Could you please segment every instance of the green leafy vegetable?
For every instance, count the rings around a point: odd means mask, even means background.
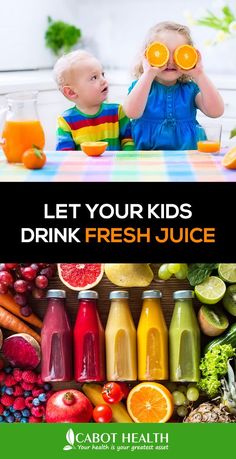
[[[219,264],[203,263],[195,263],[189,265],[188,273],[187,277],[189,281],[191,286],[195,286],[201,283],[209,276],[210,276],[213,270],[217,269],[218,265]]]
[[[74,26],[69,24],[62,21],[54,21],[48,16],[48,27],[45,34],[45,38],[46,46],[51,49],[57,57],[61,52],[68,53],[72,48],[79,40],[81,36],[81,30]]]
[[[208,351],[202,359],[201,358],[200,368],[202,375],[202,377],[198,383],[198,387],[212,398],[217,395],[221,386],[220,378],[226,374],[228,370],[228,360],[235,355],[235,351],[231,345],[216,345],[212,350]]]

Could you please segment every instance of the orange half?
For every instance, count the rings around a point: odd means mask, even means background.
[[[196,50],[193,46],[185,44],[181,46],[177,47],[174,53],[174,60],[177,65],[184,70],[189,70],[193,68],[194,68],[197,63],[198,59],[198,54]]]
[[[166,387],[158,383],[152,382],[144,382],[135,386],[130,392],[127,399],[127,409],[130,416],[134,422],[139,423],[164,423],[168,421],[171,417],[173,413],[174,407],[173,399],[172,395]]]
[[[147,59],[151,66],[157,67],[161,67],[165,65],[168,61],[169,57],[169,51],[168,49],[163,43],[159,42],[152,42],[147,48],[145,54]]]
[[[229,169],[236,169],[236,147],[233,147],[225,154],[222,160],[222,162],[223,166]]]
[[[83,142],[80,144],[81,150],[89,156],[98,156],[102,154],[106,149],[108,145],[108,142],[102,141],[98,141],[96,142]]]

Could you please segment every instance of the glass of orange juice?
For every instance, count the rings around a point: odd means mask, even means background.
[[[221,140],[222,126],[219,124],[206,124],[202,125],[197,125],[196,128],[197,148],[199,152],[212,153],[218,153],[220,150],[221,144]]]

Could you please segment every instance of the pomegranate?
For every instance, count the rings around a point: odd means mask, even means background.
[[[92,417],[93,408],[91,403],[87,397],[79,391],[74,389],[70,389],[66,390],[63,390],[56,392],[51,396],[47,402],[46,409],[46,423],[85,423],[90,421]]]

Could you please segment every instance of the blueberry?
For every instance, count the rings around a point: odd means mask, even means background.
[[[15,412],[15,408],[12,406],[10,406],[9,409],[11,413],[14,413]]]
[[[32,391],[28,390],[25,390],[23,395],[24,395],[25,398],[31,396],[32,395]]]
[[[38,398],[34,398],[32,402],[33,405],[35,406],[39,406],[40,404],[40,400]]]
[[[22,415],[21,411],[17,410],[18,411],[15,411],[14,415],[16,419],[21,419]]]
[[[15,390],[11,387],[6,387],[5,392],[7,395],[12,395],[14,391]]]
[[[10,411],[9,409],[5,409],[3,412],[3,416],[5,417],[9,416],[11,412]]]
[[[45,383],[43,386],[46,391],[50,391],[52,387],[50,383]]]
[[[40,393],[42,394],[39,394],[38,398],[40,402],[46,402],[47,400],[47,395],[44,393]]]
[[[5,422],[5,420],[4,416],[0,415],[0,423]]]
[[[13,370],[12,367],[9,366],[4,369],[5,373],[10,374],[12,371]]]
[[[1,389],[1,393],[4,394],[5,392],[7,387],[4,385],[3,385]]]
[[[6,417],[6,421],[9,423],[13,423],[15,420],[15,419],[14,415],[10,415]]]
[[[22,417],[20,421],[22,423],[28,423],[28,418],[26,417]]]
[[[30,410],[26,408],[22,410],[21,413],[23,416],[23,417],[27,417],[26,418],[30,416]]]

